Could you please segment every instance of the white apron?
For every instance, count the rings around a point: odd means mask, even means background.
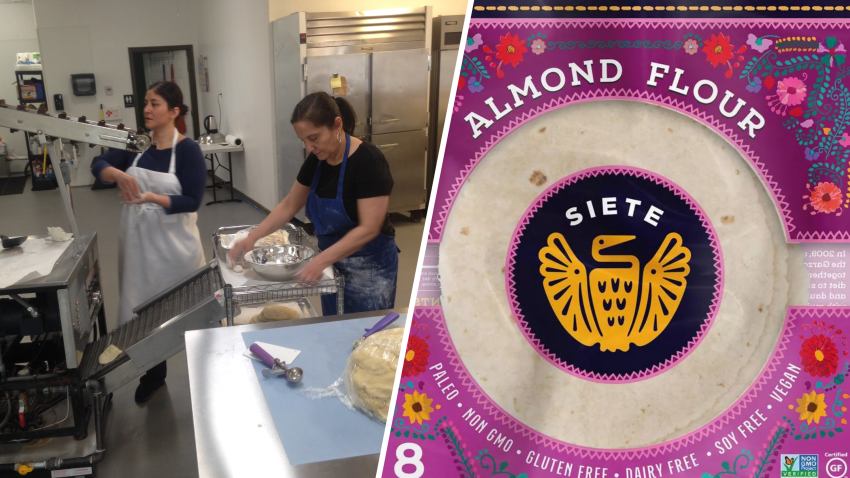
[[[205,264],[205,259],[197,223],[197,213],[183,213],[167,215],[161,206],[149,202],[138,205],[124,205],[120,224],[119,247],[119,286],[120,292],[119,325],[128,322],[133,316],[133,309],[185,278]],[[176,175],[175,152],[179,134],[175,128],[168,174],[136,167],[142,153],[138,154],[126,172],[136,179],[140,191],[163,195],[182,195],[182,188]]]

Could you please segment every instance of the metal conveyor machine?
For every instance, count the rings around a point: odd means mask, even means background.
[[[185,331],[220,326],[223,318],[231,326],[239,306],[314,294],[336,293],[341,314],[343,279],[335,269],[333,279],[309,285],[289,283],[234,287],[223,283],[219,262],[215,259],[191,275],[135,309],[133,319],[107,333],[101,288],[96,233],[80,234],[60,166],[53,165],[74,239],[47,275],[0,289],[0,445],[27,443],[54,437],[71,437],[81,441],[88,436],[90,421],[94,418],[96,449],[90,455],[68,458],[47,456],[39,460],[21,460],[0,464],[0,474],[11,472],[25,474],[32,470],[56,470],[94,465],[102,459],[106,450],[103,441],[103,420],[112,392],[183,349]],[[146,132],[126,130],[122,124],[114,126],[65,115],[51,116],[45,111],[31,112],[22,107],[9,107],[0,99],[0,126],[33,133],[42,147],[52,148],[51,160],[61,162],[62,139],[137,152],[142,152],[152,145]],[[301,228],[288,225],[296,243],[306,243],[315,248]],[[116,358],[103,365],[99,359],[111,345],[122,351]],[[67,412],[62,420],[59,413],[51,420],[46,412],[67,401]],[[0,252],[0,273],[3,266],[5,252]]]

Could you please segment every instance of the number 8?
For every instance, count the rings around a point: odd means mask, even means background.
[[[421,447],[414,443],[405,443],[397,447],[396,454],[397,461],[394,467],[394,472],[398,478],[419,478],[424,475],[425,467],[421,460],[423,453]],[[412,465],[416,468],[412,473],[408,473],[403,470],[405,465]],[[409,450],[413,451],[413,455],[409,457],[404,453]]]

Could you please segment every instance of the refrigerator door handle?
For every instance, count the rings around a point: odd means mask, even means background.
[[[382,120],[372,120],[370,117],[370,125],[377,125],[390,123],[400,121],[400,118],[393,118]]]
[[[381,150],[397,146],[399,146],[399,143],[389,143],[391,144],[375,145],[374,145],[377,149]]]

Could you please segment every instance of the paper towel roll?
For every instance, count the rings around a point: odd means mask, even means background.
[[[225,139],[227,143],[233,145],[237,146],[241,146],[242,144],[242,140],[233,135],[227,135]]]

